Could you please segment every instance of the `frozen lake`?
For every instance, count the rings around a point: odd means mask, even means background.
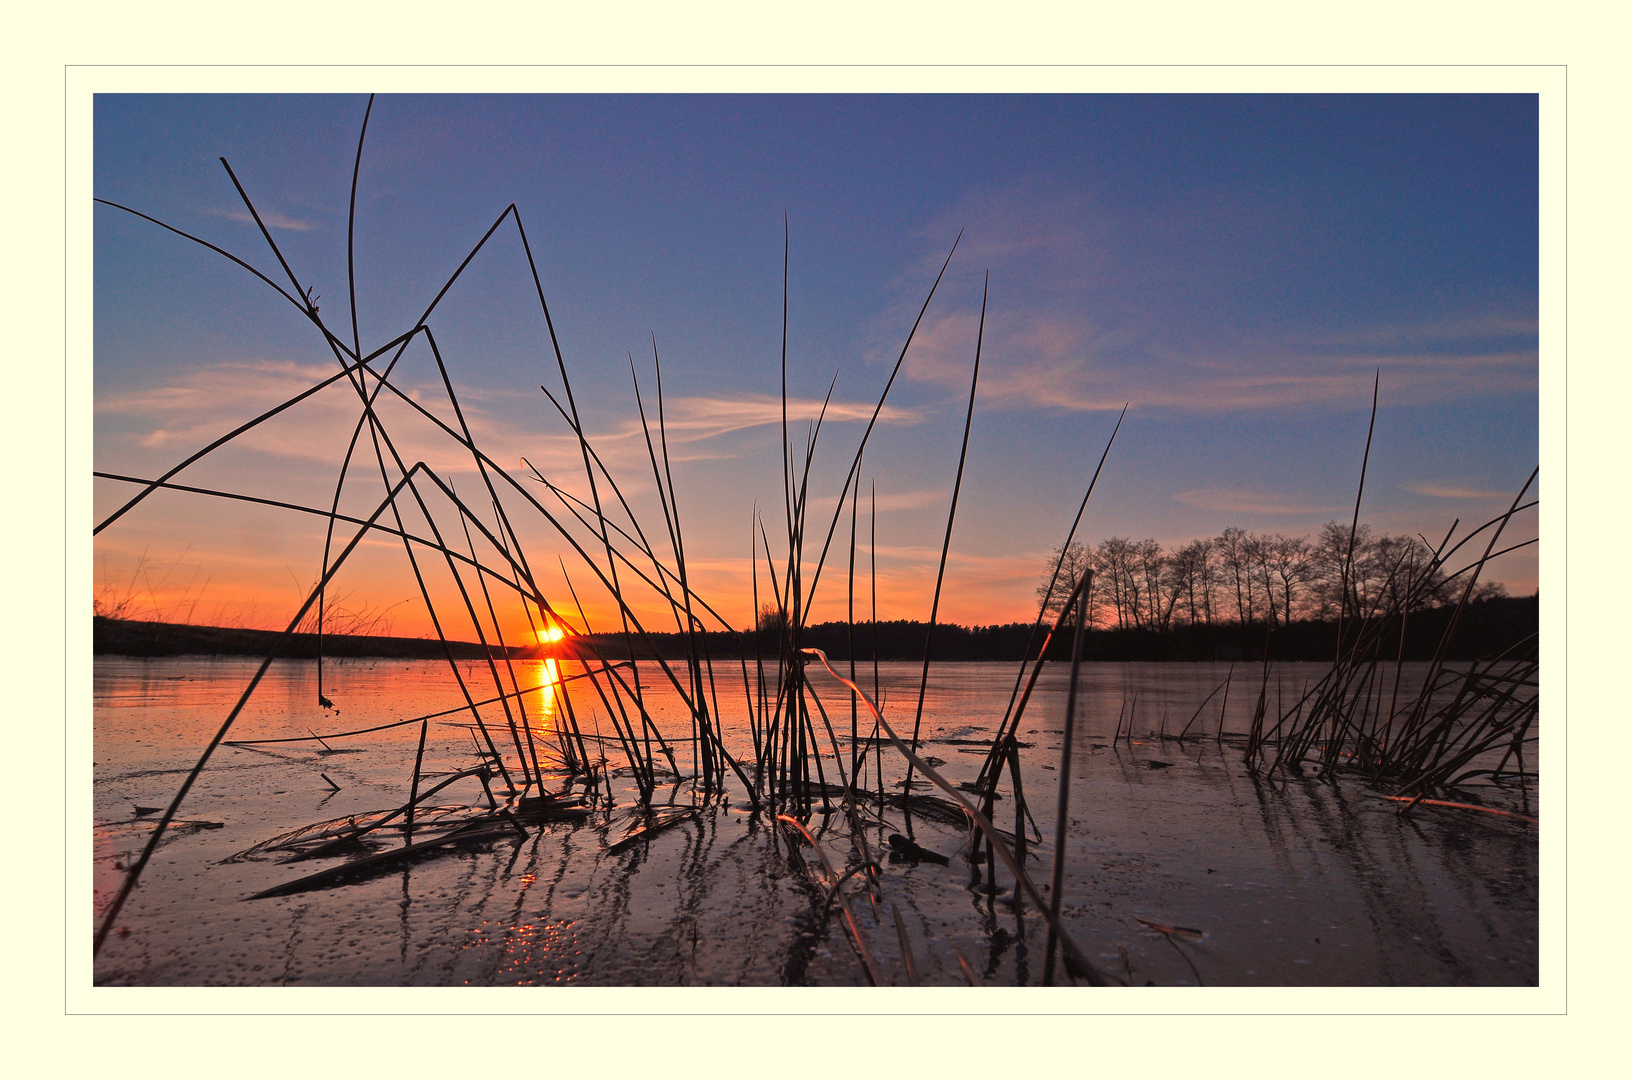
[[[107,985],[866,985],[866,973],[846,933],[792,862],[774,823],[736,790],[646,843],[609,853],[634,807],[632,786],[581,823],[561,822],[440,854],[343,886],[254,901],[244,898],[331,864],[222,859],[299,825],[401,806],[406,800],[420,729],[417,723],[343,740],[220,748],[187,799],[95,963],[96,982]],[[1533,985],[1537,978],[1537,829],[1517,819],[1425,806],[1404,817],[1356,780],[1255,779],[1228,734],[1247,730],[1263,669],[1237,665],[1224,702],[1225,664],[1085,664],[1072,772],[1063,920],[1096,963],[1138,985]],[[253,658],[97,658],[95,662],[95,909],[100,913],[152,828],[135,807],[164,807],[256,669]],[[1013,880],[999,865],[996,897],[966,856],[964,828],[887,809],[867,837],[876,853],[899,831],[950,863],[885,861],[880,908],[858,907],[857,924],[890,982],[906,978],[896,908],[922,984],[1038,984],[1046,927],[1029,904],[1017,911],[1007,897]],[[326,661],[324,690],[340,713],[318,707],[314,661],[276,662],[228,739],[277,739],[352,730],[459,707],[462,700],[445,662]],[[1009,700],[1016,664],[946,664],[934,667],[924,707],[923,750],[954,783],[972,778]],[[1049,666],[1020,726],[1023,784],[1041,837],[1027,873],[1044,886],[1049,878],[1067,667]],[[466,710],[431,720],[423,765],[428,781],[473,765],[477,754]],[[885,662],[878,673],[885,714],[901,732],[911,731],[919,665]],[[717,664],[716,691],[733,753],[751,752],[741,671]],[[690,775],[685,712],[643,664],[649,709]],[[522,697],[541,760],[550,756],[559,697],[536,689]],[[1268,696],[1292,703],[1326,666],[1288,663],[1271,671]],[[808,823],[837,867],[855,863],[844,820],[815,814]],[[844,689],[819,669],[811,675],[848,757],[849,708]],[[612,733],[599,703],[583,682],[570,684],[581,728]],[[1488,800],[1536,816],[1535,793],[1507,786]],[[493,693],[485,665],[460,665],[475,697]],[[670,777],[656,800],[691,804],[690,783]],[[468,779],[446,789],[448,803],[479,802],[481,786]],[[516,665],[523,688],[547,683],[542,661]],[[503,746],[512,737],[496,705],[481,710]],[[1153,736],[1178,732],[1207,700],[1183,744]],[[1112,731],[1132,714],[1133,739],[1113,742]],[[886,786],[905,772],[885,750]],[[1012,829],[1012,809],[998,802],[996,824]],[[1421,679],[1423,666],[1406,665],[1402,683]]]

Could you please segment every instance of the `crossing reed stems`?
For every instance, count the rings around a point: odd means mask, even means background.
[[[1077,600],[1076,625],[1073,638],[1072,661],[1065,715],[1059,770],[1055,845],[1049,902],[1049,927],[1045,952],[1044,985],[1053,985],[1059,921],[1063,900],[1064,874],[1069,813],[1071,760],[1077,703],[1077,695],[1086,622],[1086,591],[1082,590]]]

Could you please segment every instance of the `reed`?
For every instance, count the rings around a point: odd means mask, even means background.
[[[1046,946],[1044,984],[1052,986],[1058,936],[1058,927],[1063,899],[1064,871],[1069,809],[1071,753],[1075,723],[1078,681],[1082,657],[1082,646],[1086,623],[1086,587],[1078,592],[1076,625],[1073,639],[1072,660],[1060,757],[1054,855],[1049,908],[1049,931]]]

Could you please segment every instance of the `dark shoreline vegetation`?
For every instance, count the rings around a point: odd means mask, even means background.
[[[93,630],[94,654],[151,657],[190,655],[263,656],[275,650],[279,657],[291,659],[344,658],[453,659],[483,659],[489,655],[488,648],[478,643],[366,635],[347,635],[304,633],[285,634],[275,631],[111,619],[96,615]],[[525,658],[527,650],[515,647],[503,651],[494,646],[493,657]]]
[[[1066,873],[1097,873],[1073,847],[1097,809],[1072,804],[1071,772],[1103,752],[1141,754],[1147,775],[1178,764],[1148,759],[1153,747],[1182,757],[1201,710],[1175,731],[1135,732],[1133,700],[1106,743],[1091,744],[1076,703],[1085,661],[1144,659],[1262,661],[1224,677],[1211,752],[1262,799],[1282,780],[1360,783],[1401,816],[1426,803],[1511,823],[1524,858],[1538,738],[1537,598],[1498,598],[1480,580],[1491,559],[1535,541],[1502,537],[1515,516],[1535,508],[1532,471],[1504,514],[1439,540],[1374,538],[1359,522],[1378,404],[1377,379],[1352,521],[1328,526],[1314,545],[1236,531],[1168,555],[1153,543],[1112,538],[1091,552],[1075,538],[1128,409],[1116,420],[1067,530],[1060,506],[1056,547],[1031,624],[953,627],[938,620],[979,384],[987,296],[972,345],[971,385],[932,598],[925,622],[876,622],[876,505],[862,463],[877,422],[959,243],[952,241],[859,438],[842,453],[843,485],[814,468],[826,413],[788,423],[789,234],[783,239],[781,506],[743,512],[757,629],[742,636],[693,587],[666,434],[663,377],[654,338],[649,369],[628,365],[647,460],[621,481],[651,492],[632,506],[583,423],[520,209],[507,205],[415,321],[369,351],[361,339],[352,280],[349,327],[320,317],[315,282],[299,277],[224,157],[220,162],[288,283],[192,235],[161,226],[246,268],[309,323],[337,370],[151,478],[98,470],[94,476],[131,494],[92,528],[95,537],[159,491],[174,506],[198,499],[257,503],[327,527],[322,559],[284,632],[97,621],[96,651],[150,656],[240,650],[262,659],[228,711],[210,700],[209,739],[186,774],[167,806],[138,805],[141,850],[107,860],[120,875],[98,914],[92,955],[141,956],[119,916],[171,827],[217,827],[177,817],[213,756],[258,754],[316,774],[274,789],[263,836],[231,859],[262,862],[269,886],[244,901],[347,886],[459,848],[470,855],[559,836],[628,872],[697,823],[749,819],[756,852],[799,879],[800,934],[765,925],[796,983],[818,940],[841,939],[854,955],[848,981],[918,986],[920,970],[904,914],[932,889],[996,941],[996,905],[1026,922],[1015,935],[1035,953],[1027,983],[1149,984],[1086,912]],[[520,245],[536,296],[545,397],[571,437],[583,473],[548,476],[526,458],[506,469],[479,446],[464,413],[432,324],[442,300],[493,237]],[[288,496],[196,486],[177,476],[221,446],[330,387],[357,400],[352,439],[334,438],[335,483]],[[340,655],[444,658],[453,685],[435,711],[366,728],[340,724],[322,661]],[[398,545],[438,640],[335,635],[383,625],[343,606],[348,561],[366,540]],[[1001,714],[957,716],[958,735],[939,741],[924,702],[936,660],[1018,660]],[[303,755],[367,752],[343,741],[397,728],[418,736],[411,771],[352,795]],[[279,702],[274,731],[234,732],[277,658],[315,656],[310,686]],[[873,656],[912,658],[912,687],[889,713],[839,665]],[[1293,699],[1271,690],[1270,665],[1303,658],[1330,665]],[[1069,672],[1060,718],[1032,700],[1047,659]],[[917,935],[948,975],[978,986],[984,979],[938,935]],[[439,434],[449,455],[400,449],[384,417]],[[401,385],[434,367],[447,400],[441,416]],[[564,679],[515,662],[570,651],[587,669]],[[1201,972],[1179,945],[1204,931],[1136,916]],[[1255,699],[1250,724],[1225,732],[1222,717],[1234,679],[1236,703]],[[430,723],[459,712],[460,739],[426,750]],[[848,603],[845,623],[809,624],[815,598]],[[773,873],[732,880],[737,895],[778,889]],[[910,868],[933,855],[959,872],[930,882]],[[350,194],[354,214],[372,99],[363,115]],[[581,595],[616,612],[591,632]],[[1422,679],[1402,686],[1401,659],[1426,659]],[[1154,857],[1128,871],[1142,888],[1156,882]],[[941,826],[950,857],[913,839]],[[506,627],[526,640],[561,644],[521,650],[504,647]],[[1411,951],[1422,938],[1392,927],[1393,944]],[[952,762],[928,754],[934,741],[957,744]],[[391,909],[408,917],[407,874]],[[323,870],[283,868],[302,859],[331,860]],[[336,812],[357,793],[373,804]],[[1174,903],[1189,881],[1154,898]]]
[[[1182,662],[1223,661],[1262,662],[1330,661],[1337,652],[1339,627],[1335,619],[1301,619],[1271,627],[1264,623],[1169,626],[1165,631],[1146,628],[1090,628],[1083,638],[1083,662],[1161,661]],[[190,655],[265,656],[282,635],[275,631],[111,619],[94,617],[94,653],[146,657]],[[1461,661],[1502,654],[1516,660],[1534,658],[1539,621],[1539,596],[1470,600],[1450,638],[1443,658]],[[857,642],[856,661],[922,660],[930,627],[922,621],[896,620],[876,624],[829,622],[804,627],[805,645],[822,649],[830,659],[848,661],[850,640]],[[1020,662],[1024,657],[1033,624],[1017,622],[973,627],[936,623],[931,641],[931,662]],[[323,657],[482,660],[490,651],[480,643],[382,636],[325,634],[320,640]],[[1381,640],[1383,653],[1407,661],[1431,661],[1456,610],[1452,605],[1417,611],[1406,624],[1403,650],[1396,627]],[[575,650],[569,642],[544,647],[491,647],[492,657],[516,659],[628,655],[628,645],[621,635],[596,634],[585,639],[592,648]],[[636,657],[682,660],[689,656],[690,637],[676,633],[649,632],[647,642],[635,642]],[[711,631],[694,635],[715,661],[735,660],[741,647],[751,658],[755,642],[746,634]],[[277,648],[280,658],[316,659],[320,642],[316,633],[295,633]],[[1051,641],[1046,660],[1070,662],[1068,634]],[[779,631],[768,626],[760,631],[758,644],[763,653],[775,653]]]

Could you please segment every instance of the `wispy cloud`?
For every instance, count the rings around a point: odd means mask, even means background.
[[[953,234],[967,226],[956,260],[916,335],[903,369],[906,378],[953,387],[967,386],[975,349],[982,270],[991,271],[991,299],[986,322],[981,398],[987,406],[1085,412],[1133,407],[1211,413],[1351,403],[1367,396],[1374,371],[1381,369],[1386,403],[1426,404],[1499,394],[1533,393],[1538,385],[1537,322],[1529,315],[1480,306],[1431,318],[1405,317],[1392,323],[1314,328],[1327,316],[1313,311],[1291,320],[1262,313],[1242,298],[1227,256],[1211,248],[1186,247],[1185,226],[1108,212],[1090,196],[1024,182],[1003,190],[972,194],[924,227],[925,254],[894,282],[895,298],[869,328],[869,359],[891,364]],[[1225,221],[1217,228],[1247,234],[1278,227],[1275,222]]]
[[[1390,350],[1417,348],[1427,345],[1453,345],[1508,340],[1534,341],[1540,332],[1537,319],[1500,313],[1472,314],[1426,322],[1406,321],[1390,325],[1363,326],[1317,335],[1305,335],[1304,340],[1313,345]]]
[[[664,423],[671,441],[700,441],[732,432],[781,423],[784,415],[782,399],[761,393],[735,397],[715,396],[680,397],[666,402]],[[864,422],[872,418],[876,403],[832,401],[826,407],[822,423]],[[822,400],[791,398],[787,401],[786,414],[790,427],[801,433],[823,412]],[[877,417],[882,424],[905,425],[917,423],[922,417],[912,410],[885,405]],[[641,434],[639,417],[627,421],[612,432],[617,437]],[[648,409],[648,421],[655,433],[657,426],[656,412]]]
[[[1511,493],[1457,486],[1427,483],[1407,484],[1407,491],[1436,498],[1460,500],[1511,498]]]
[[[865,516],[874,505],[879,514],[922,510],[938,506],[944,511],[950,498],[950,488],[883,493],[876,495],[876,505],[873,497],[864,484],[859,499],[859,513]],[[808,501],[809,511],[819,516],[830,516],[836,507],[837,493],[823,495],[811,495]]]
[[[1369,393],[1374,373],[1381,369],[1385,403],[1424,404],[1484,394],[1533,392],[1539,383],[1534,351],[1504,351],[1449,355],[1429,352],[1316,354],[1267,344],[1248,352],[1231,343],[1220,347],[1152,345],[1131,349],[1132,331],[1106,332],[1087,319],[1024,310],[989,316],[983,356],[982,402],[1004,408],[1043,407],[1075,412],[1114,410],[1129,402],[1137,409],[1153,408],[1205,413],[1281,408],[1363,400]],[[908,377],[952,387],[966,386],[973,358],[976,316],[954,313],[928,323],[904,366]]]
[[[1285,496],[1250,489],[1232,488],[1207,488],[1186,490],[1173,496],[1177,501],[1194,508],[1221,513],[1292,515],[1324,514],[1333,511],[1335,506],[1310,503],[1289,498]]]
[[[292,217],[277,210],[262,206],[257,206],[256,210],[262,221],[268,228],[300,232],[309,231],[316,227],[314,223]],[[237,222],[253,224],[255,218],[245,210],[225,209],[210,211],[215,215]]]
[[[164,385],[104,394],[98,401],[98,468],[138,476],[152,474],[334,374],[333,366],[269,360],[202,365]],[[263,495],[272,474],[244,454],[281,459],[311,475],[338,467],[362,411],[350,383],[343,379],[235,439],[209,458],[220,486]],[[528,419],[510,417],[503,411],[511,399],[474,392],[460,395],[464,416],[483,451],[503,468],[527,475],[522,458],[570,494],[589,500],[578,441],[563,422],[547,433],[535,431]],[[670,461],[676,464],[733,458],[731,446],[707,441],[729,433],[781,423],[782,399],[765,395],[676,397],[665,406]],[[422,461],[444,477],[463,476],[475,469],[468,449],[391,394],[380,396],[374,407],[405,462]],[[623,418],[589,437],[628,498],[640,500],[652,490],[647,450],[638,419]],[[407,396],[457,431],[457,423],[440,384],[398,383]],[[945,501],[937,491],[880,494],[879,511],[915,509]],[[873,416],[871,402],[829,402],[824,423],[859,423]],[[787,412],[799,440],[822,406],[820,399],[791,399]],[[361,481],[377,469],[371,440],[365,435],[357,446],[352,472]],[[879,413],[880,424],[914,424],[920,416],[911,410],[889,406]],[[274,470],[280,486],[290,481],[291,469]],[[832,506],[832,496],[814,504]]]
[[[126,393],[109,393],[98,399],[98,467],[126,468],[111,461],[121,443],[155,453],[161,461],[200,448],[334,374],[334,367],[282,361],[250,361],[200,366],[170,384]],[[294,460],[339,465],[361,414],[361,405],[349,381],[342,379],[245,433],[217,452],[223,461],[245,450]],[[523,453],[545,468],[581,468],[576,439],[565,433],[539,435],[523,430],[479,406],[461,402],[478,445],[502,467],[515,468]],[[374,407],[398,451],[408,463],[422,460],[438,473],[459,473],[473,468],[471,453],[446,433],[391,394],[379,396]],[[457,431],[457,423],[440,387],[403,386],[403,392]],[[372,462],[372,445],[366,437],[359,444],[357,462]]]
[[[177,413],[219,409],[222,405],[224,392],[229,384],[233,388],[230,399],[236,404],[266,398],[268,408],[333,374],[336,369],[320,365],[262,360],[230,365],[209,365],[189,373],[175,384],[98,395],[94,404],[97,413],[138,415],[151,414],[173,415]]]

